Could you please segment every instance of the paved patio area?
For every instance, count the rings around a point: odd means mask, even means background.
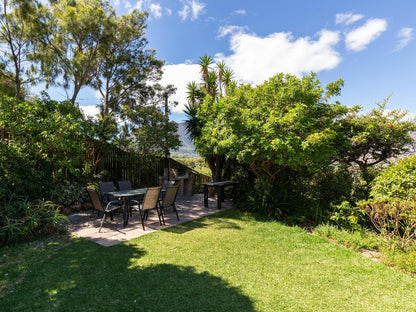
[[[156,211],[149,212],[149,216],[147,221],[145,221],[145,231],[142,229],[139,212],[134,212],[130,218],[127,226],[123,228],[122,214],[116,214],[112,222],[109,216],[104,223],[100,233],[98,232],[102,215],[99,219],[96,212],[88,211],[84,211],[68,216],[71,223],[68,227],[68,231],[73,235],[91,240],[104,246],[111,246],[131,239],[143,235],[165,228],[169,227],[195,219],[218,212],[222,210],[233,208],[232,202],[226,200],[222,205],[222,209],[218,210],[216,206],[216,197],[210,197],[208,208],[204,207],[203,202],[203,194],[196,194],[190,197],[178,197],[176,203],[180,221],[177,221],[175,213],[171,209],[167,209],[165,219],[166,225],[160,226]]]

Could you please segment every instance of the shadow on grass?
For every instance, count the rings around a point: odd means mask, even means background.
[[[4,297],[0,299],[0,311],[144,311],[255,311],[251,299],[242,294],[238,288],[232,287],[225,281],[206,272],[198,272],[192,267],[187,267],[170,264],[157,264],[150,266],[140,266],[140,258],[144,256],[146,251],[138,246],[121,244],[111,247],[103,247],[85,240],[75,240],[71,245],[65,248],[45,261],[32,266],[23,281]]]

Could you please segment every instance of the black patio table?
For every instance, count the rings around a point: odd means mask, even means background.
[[[202,183],[204,187],[204,206],[208,208],[208,187],[215,187],[217,195],[217,209],[221,209],[221,204],[224,200],[224,188],[229,186],[233,186],[233,195],[235,195],[235,188],[234,186],[239,183],[238,182],[232,181],[223,181],[219,182],[210,182]]]
[[[123,221],[125,222],[123,224],[125,227],[128,223],[129,215],[129,211],[128,211],[130,199],[133,197],[142,197],[146,194],[147,188],[141,188],[139,189],[126,190],[120,191],[116,191],[108,192],[105,194],[111,195],[117,198],[121,198],[122,200]]]

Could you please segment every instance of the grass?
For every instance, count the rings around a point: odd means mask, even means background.
[[[393,266],[399,269],[414,274],[416,277],[416,242],[408,242],[408,245],[402,246],[402,242],[398,239],[384,237],[371,231],[363,229],[359,230],[351,230],[341,229],[335,226],[324,224],[325,225],[320,225],[313,230],[315,234],[332,240],[355,251],[367,250],[380,252],[379,260],[389,266]]]
[[[0,270],[0,311],[336,311],[416,311],[416,279],[384,265],[370,260],[317,236],[311,235],[299,228],[285,226],[279,223],[237,211],[231,210],[146,235],[112,247],[104,247],[83,239],[57,240],[18,245],[1,249]]]

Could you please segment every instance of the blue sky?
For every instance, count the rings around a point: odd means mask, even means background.
[[[312,71],[317,72],[319,80],[324,84],[342,78],[346,81],[341,96],[333,99],[349,106],[362,105],[366,113],[391,94],[387,109],[403,109],[415,114],[416,66],[416,0],[368,0],[362,1],[321,0],[317,1],[303,0],[280,1],[214,0],[112,0],[111,3],[120,15],[136,8],[149,11],[148,26],[146,36],[150,48],[155,48],[158,58],[165,60],[165,75],[161,83],[173,83],[178,89],[177,94],[171,98],[180,104],[173,109],[172,120],[181,121],[185,118],[181,112],[186,101],[185,86],[190,81],[199,80],[200,75],[197,63],[200,56],[207,54],[219,61],[223,59],[233,70],[240,81],[254,85],[259,84],[279,72],[286,72],[301,76]],[[80,105],[90,105],[98,101],[92,92],[86,90],[80,98]]]

